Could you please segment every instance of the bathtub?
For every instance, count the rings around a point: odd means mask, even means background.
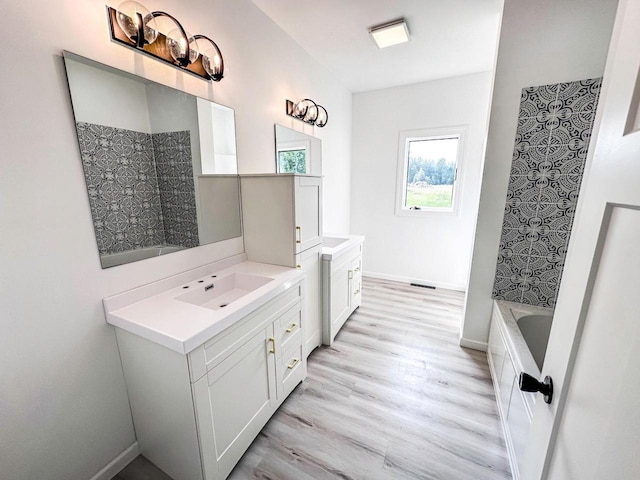
[[[179,246],[156,246],[152,247],[149,247],[103,255],[100,256],[102,268],[106,268],[153,257],[182,250],[186,247]]]
[[[524,458],[534,404],[538,399],[539,395],[520,391],[518,387],[518,379],[520,372],[525,372],[539,378],[546,351],[549,333],[552,324],[553,310],[549,308],[531,306],[504,301],[494,300],[487,354],[497,401],[514,480],[520,478],[519,474]]]

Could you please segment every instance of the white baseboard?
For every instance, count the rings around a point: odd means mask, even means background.
[[[140,454],[138,443],[136,441],[129,447],[110,462],[106,466],[93,476],[90,480],[110,480],[119,472],[124,468]]]
[[[428,285],[438,288],[465,292],[466,289],[464,285],[451,284],[433,281],[432,280],[393,275],[367,271],[363,271],[363,276],[405,283],[416,283],[422,285]]]
[[[471,349],[486,352],[488,347],[487,342],[482,342],[471,340],[461,337],[459,341],[460,346]]]

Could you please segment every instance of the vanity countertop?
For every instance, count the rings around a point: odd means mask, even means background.
[[[322,257],[323,260],[334,260],[338,258],[354,247],[364,242],[365,237],[360,235],[334,234],[325,234],[323,238]],[[336,245],[335,242],[343,239],[344,241]]]
[[[304,272],[298,269],[253,262],[244,261],[219,270],[198,269],[199,277],[194,278],[193,273],[181,275],[111,297],[105,298],[103,302],[108,323],[166,347],[181,354],[187,354],[290,287],[304,278]],[[249,276],[268,277],[268,283],[258,287],[239,298],[230,302],[222,308],[212,309],[175,298],[191,292],[196,295],[204,296],[206,287],[234,274]],[[190,281],[181,281],[190,277]],[[168,285],[167,289],[159,290]]]

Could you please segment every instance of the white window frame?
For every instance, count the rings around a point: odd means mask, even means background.
[[[463,124],[458,126],[400,131],[399,136],[396,193],[396,206],[395,213],[399,216],[408,216],[415,217],[433,215],[458,215],[462,196],[463,174],[463,162],[468,126]],[[456,158],[456,172],[453,187],[452,207],[423,207],[415,210],[405,206],[407,188],[406,184],[408,164],[409,142],[424,139],[431,139],[448,138],[458,136],[458,146]]]

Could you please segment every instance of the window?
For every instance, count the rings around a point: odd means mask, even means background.
[[[311,170],[311,157],[313,150],[310,138],[298,138],[301,137],[308,137],[293,130],[288,130],[276,124],[276,147],[277,169],[277,173],[290,173],[309,174]]]
[[[278,149],[278,159],[279,173],[299,173],[303,174],[307,173],[306,162],[307,155],[306,148],[302,148],[282,149]]]
[[[398,196],[397,215],[412,215],[427,212],[455,212],[457,204],[459,171],[463,136],[465,129],[461,127],[454,129],[443,129],[419,131],[406,131],[400,133],[398,173]]]

